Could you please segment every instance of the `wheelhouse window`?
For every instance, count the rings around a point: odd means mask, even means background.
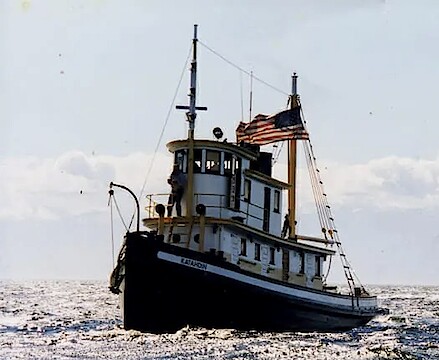
[[[246,202],[250,202],[251,198],[251,181],[249,179],[245,179],[244,182],[244,194],[243,201]]]
[[[211,150],[207,150],[206,153],[205,173],[216,174],[220,174],[220,152]]]
[[[232,169],[233,163],[232,158],[233,160],[232,154],[228,153],[224,153],[224,175],[231,175],[232,173]]]
[[[278,213],[280,213],[280,191],[278,190],[274,190],[274,199],[273,212]]]
[[[240,255],[243,256],[247,256],[247,240],[245,238],[241,238],[241,251]]]
[[[254,260],[260,261],[261,255],[261,247],[259,243],[255,243],[255,251]]]
[[[270,247],[270,259],[269,264],[274,265],[275,265],[275,249],[274,247]]]
[[[202,169],[202,150],[200,149],[194,149],[194,173],[201,173]]]

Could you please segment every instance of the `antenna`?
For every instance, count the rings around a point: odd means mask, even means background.
[[[244,122],[244,107],[243,90],[243,82],[242,71],[240,71],[240,84],[241,102],[241,121]]]
[[[253,71],[251,71],[250,76],[250,96],[249,103],[250,101],[249,108],[249,121],[253,120],[252,119],[252,111],[253,93]]]
[[[196,23],[194,26],[194,33],[192,42],[192,46],[193,54],[190,71],[191,75],[190,79],[189,102],[189,106],[176,105],[176,109],[180,109],[189,110],[186,112],[187,120],[189,123],[188,138],[192,139],[194,138],[195,120],[197,115],[196,110],[207,110],[207,107],[196,107],[196,94],[197,72],[197,45],[198,41],[197,34],[197,29],[198,25]]]

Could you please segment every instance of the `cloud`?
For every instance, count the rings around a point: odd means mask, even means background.
[[[0,158],[0,204],[0,219],[18,219],[35,218],[51,220],[61,218],[65,216],[107,211],[108,189],[110,181],[121,183],[131,188],[135,193],[139,193],[152,162],[152,155],[138,152],[124,156],[88,155],[78,151],[70,151],[55,158],[21,157]],[[320,169],[326,192],[331,205],[351,207],[353,209],[372,208],[384,211],[411,209],[436,209],[439,205],[439,159],[431,160],[395,157],[375,159],[363,164],[344,164],[326,161],[326,166]],[[172,160],[170,155],[158,153],[151,169],[145,193],[161,193],[169,191],[165,179],[171,169]],[[305,169],[300,169],[298,199],[303,204],[301,210],[306,212],[314,210],[312,194]],[[132,200],[118,191],[122,203],[132,211]]]
[[[414,209],[437,208],[439,204],[439,158],[434,160],[407,158],[392,156],[379,159],[375,159],[363,164],[357,164],[351,165],[335,163],[329,163],[322,171],[322,176],[324,180],[331,200],[335,204],[359,207],[370,207],[382,210],[401,209]]]
[[[391,156],[371,160],[365,163],[353,164],[347,164],[330,161],[319,161],[320,176],[330,205],[335,205],[339,207],[350,207],[353,211],[365,208],[369,208],[381,211],[435,209],[439,207],[439,158],[431,160],[423,159]],[[314,200],[307,169],[303,167],[298,168],[297,195],[299,210],[306,213],[315,211]],[[278,164],[274,170],[275,176],[280,179],[286,179],[286,164]]]
[[[86,214],[86,213],[107,211],[108,189],[110,181],[122,183],[131,188],[134,192],[139,193],[152,160],[152,155],[136,153],[125,156],[101,156],[87,155],[78,151],[71,151],[54,158],[18,157],[0,158],[0,186],[3,190],[0,194],[0,218],[22,220],[27,218],[58,219],[64,216]],[[171,160],[169,156],[162,154],[157,154],[147,186],[152,192],[157,192],[166,188],[166,177],[170,169]],[[164,174],[157,176],[151,174]]]

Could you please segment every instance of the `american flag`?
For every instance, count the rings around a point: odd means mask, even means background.
[[[236,130],[237,144],[242,141],[253,144],[263,145],[278,141],[294,139],[299,140],[305,140],[309,139],[309,134],[305,129],[300,114],[300,106],[295,107],[278,113],[273,115],[267,115],[259,114],[249,123],[240,122]]]

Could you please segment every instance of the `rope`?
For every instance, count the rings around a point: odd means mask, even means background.
[[[330,255],[329,258],[329,262],[326,274],[325,274],[323,279],[326,284],[327,277],[329,276],[330,268],[331,270],[332,260],[332,255]]]
[[[347,280],[351,293],[354,294],[354,290],[357,282],[362,290],[367,293],[347,258],[341,243],[335,223],[327,197],[324,191],[323,183],[320,176],[320,172],[317,166],[313,148],[310,140],[303,142],[306,159],[311,181],[313,193],[322,230],[326,239],[328,239],[328,235],[335,243],[339,254],[346,280]],[[327,272],[324,278],[326,282],[332,262],[332,256],[331,256]],[[302,116],[305,128],[306,130],[306,122],[302,109]]]
[[[249,71],[248,71],[237,65],[220,54],[199,40],[198,39],[198,43],[218,57],[230,65],[249,76],[251,76],[256,80],[275,91],[279,93],[284,95],[289,96],[289,94],[278,88],[272,85],[260,78],[256,76]]]
[[[281,143],[280,147],[277,147],[277,152],[273,157],[272,165],[275,165],[277,163],[284,146],[285,141],[281,142]],[[273,147],[274,149],[274,146]]]
[[[173,109],[179,89],[181,85],[183,78],[189,59],[191,51],[191,47],[190,47],[185,63],[180,76],[178,84],[174,93],[174,95],[168,110],[158,141],[155,148],[153,157],[143,183],[139,196],[140,199],[142,196],[153,166],[156,156],[157,152],[162,140],[163,135],[170,117],[171,112]]]
[[[176,100],[177,95],[183,79],[184,73],[186,69],[188,63],[192,48],[190,46],[186,60],[179,79],[178,84],[174,93],[173,98],[167,112],[164,123],[162,127],[161,132],[154,151],[153,157],[151,161],[146,175],[140,191],[138,198],[141,199],[145,188],[153,167],[159,147],[161,143],[164,133]],[[131,218],[128,229],[130,229],[135,217],[135,211]]]
[[[117,203],[116,199],[113,194],[114,203],[118,212],[120,218],[127,232],[129,231],[129,229],[126,224],[123,218],[119,207]]]

